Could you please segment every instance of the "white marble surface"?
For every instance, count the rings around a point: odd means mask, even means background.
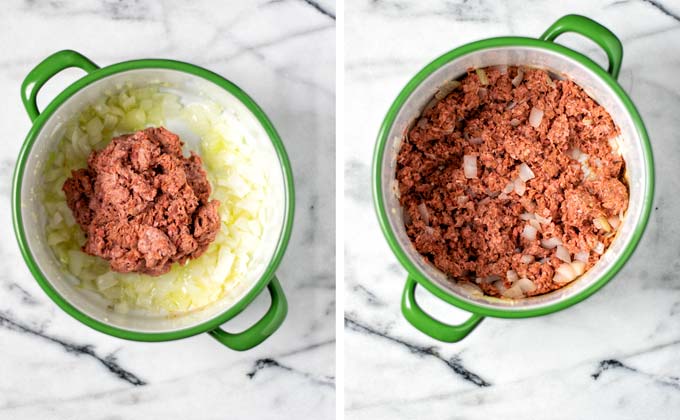
[[[677,250],[680,233],[677,168],[680,164],[680,118],[680,80],[677,75],[680,58],[680,3],[668,0],[630,1],[421,1],[409,0],[376,2],[365,0],[346,2],[345,45],[345,120],[352,123],[345,126],[345,229],[348,240],[345,249],[345,402],[347,419],[663,419],[680,418],[680,257]],[[538,36],[560,16],[575,12],[595,18],[616,33],[624,44],[624,59],[620,81],[637,105],[647,125],[656,158],[657,190],[650,224],[634,256],[616,278],[595,296],[565,311],[541,318],[520,320],[486,319],[466,340],[448,346],[433,340],[411,327],[400,314],[399,301],[406,275],[382,237],[375,217],[370,194],[370,163],[377,130],[387,109],[405,83],[428,62],[452,48],[478,39],[512,34]],[[424,308],[445,320],[462,321],[466,313],[420,294]],[[584,51],[603,63],[604,54],[575,35],[563,36],[558,41]]]
[[[4,2],[0,20],[0,125],[5,133],[0,155],[0,235],[0,258],[5,264],[0,276],[0,419],[231,419],[240,418],[267,419],[334,418],[335,406],[334,165],[335,55],[335,7],[332,1],[213,2],[140,0],[136,1]],[[56,307],[39,288],[21,259],[11,226],[10,199],[11,173],[21,144],[31,125],[19,98],[20,83],[33,66],[52,52],[67,48],[77,50],[102,66],[130,59],[156,57],[189,61],[222,74],[243,88],[264,108],[281,134],[292,161],[296,179],[297,207],[294,235],[278,273],[289,300],[289,314],[284,326],[259,348],[243,353],[227,350],[206,334],[176,342],[155,344],[134,343],[110,337],[83,326]],[[227,327],[233,331],[246,326],[264,313],[269,301],[265,294]],[[82,74],[77,70],[68,70],[49,83],[39,98],[42,105]]]

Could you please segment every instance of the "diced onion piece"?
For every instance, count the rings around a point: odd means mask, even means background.
[[[514,189],[514,182],[509,182],[504,188],[502,191],[502,193],[508,194],[512,192]]]
[[[489,83],[487,75],[484,69],[482,68],[477,68],[476,71],[478,77],[481,85],[484,86],[488,85]]]
[[[528,223],[532,226],[539,231],[542,231],[541,227],[537,220],[533,219],[534,220],[529,220]]]
[[[621,220],[618,216],[613,216],[607,219],[610,225],[613,229],[617,229],[620,224]]]
[[[529,123],[532,127],[537,128],[540,126],[542,119],[543,119],[544,111],[535,107],[533,107],[530,113],[529,119]]]
[[[598,241],[595,246],[594,245],[593,251],[600,255],[601,255],[604,253],[605,249],[605,247],[603,243]]]
[[[427,207],[425,203],[421,203],[419,204],[418,204],[417,208],[421,217],[425,223],[429,225],[429,212]]]
[[[521,289],[520,286],[515,284],[509,288],[508,288],[502,292],[501,293],[502,296],[506,298],[515,299],[519,299],[524,297],[524,294]]]
[[[519,168],[519,178],[526,182],[527,181],[532,179],[536,177],[534,173],[531,169],[526,163],[522,163]]]
[[[526,185],[524,181],[519,178],[516,178],[514,182],[514,191],[520,196],[521,196],[525,193],[526,189]]]
[[[585,271],[586,264],[584,262],[580,261],[573,261],[571,264],[572,269],[575,273],[577,277],[583,274]]]
[[[533,213],[529,213],[525,212],[519,215],[520,219],[526,221],[535,219],[535,215]]]
[[[569,252],[564,246],[560,245],[556,247],[556,257],[563,261],[567,263],[571,263],[571,257]]]
[[[562,245],[562,241],[559,238],[555,237],[550,237],[552,238],[542,239],[541,242],[541,246],[546,249],[553,249],[560,245]]]
[[[520,125],[520,121],[518,119],[514,118],[510,121],[510,125],[513,127],[516,127]]]
[[[594,226],[599,230],[603,230],[606,232],[611,232],[611,227],[608,221],[604,216],[596,217],[593,221]]]
[[[580,161],[581,158],[583,154],[581,150],[577,147],[570,147],[567,151],[567,155],[573,159],[579,161]]]
[[[501,280],[500,276],[496,275],[491,275],[482,279],[482,282],[487,283],[492,283],[497,282]]]
[[[574,255],[574,260],[578,261],[585,262],[587,263],[589,259],[589,252],[585,251],[580,251]]]
[[[498,195],[498,198],[504,200],[508,199],[509,197],[507,193],[502,193]]]
[[[463,155],[463,164],[464,174],[466,178],[470,179],[477,178],[477,157],[475,156]]]
[[[550,224],[551,222],[551,218],[549,217],[546,218],[541,216],[538,213],[537,215],[536,213],[535,218],[539,223],[544,224]]]
[[[512,270],[508,270],[506,274],[506,276],[507,280],[513,283],[517,281],[519,278],[519,277],[516,271]]]
[[[531,225],[527,224],[525,226],[521,235],[524,238],[530,241],[532,241],[536,240],[537,229]]]
[[[576,274],[570,263],[562,263],[556,270],[555,274],[553,278],[553,282],[558,283],[568,283],[572,281],[576,278]]]
[[[504,283],[504,282],[499,280],[499,281],[494,282],[493,285],[499,292],[502,296],[507,289]]]
[[[483,143],[483,141],[482,137],[471,137],[470,136],[469,141],[472,144],[479,145]]]
[[[524,264],[529,264],[535,261],[535,257],[533,255],[529,255],[525,254],[520,257],[520,262]]]
[[[522,278],[517,281],[515,285],[518,286],[523,293],[531,292],[535,290],[536,289],[536,285],[532,281],[527,278]]]
[[[488,90],[487,89],[482,87],[483,88],[479,88],[478,93],[478,95],[480,99],[484,99],[486,98],[488,94]]]
[[[506,107],[506,110],[510,111],[511,110],[515,107],[517,103],[513,100],[511,101],[510,101]]]
[[[524,73],[522,69],[520,68],[518,71],[517,75],[514,79],[513,77],[512,83],[514,87],[518,87],[521,83],[523,79]]]
[[[462,205],[468,202],[469,198],[468,196],[464,195],[460,196],[458,196],[456,200],[457,202],[457,204]]]

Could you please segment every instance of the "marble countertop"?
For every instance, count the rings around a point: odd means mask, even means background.
[[[239,418],[266,419],[334,418],[335,409],[335,276],[334,221],[335,47],[335,7],[332,1],[260,1],[256,2],[114,1],[5,2],[0,17],[0,44],[3,54],[0,60],[0,124],[5,132],[0,157],[0,235],[0,259],[5,262],[0,278],[0,419],[76,419],[105,420],[140,418],[216,419]],[[297,202],[295,230],[278,275],[289,299],[289,315],[281,329],[261,346],[244,354],[228,350],[206,334],[175,342],[152,344],[124,341],[91,330],[61,311],[41,290],[28,271],[20,255],[11,226],[10,195],[12,171],[18,151],[31,125],[18,96],[22,80],[41,59],[61,49],[75,49],[102,66],[131,59],[156,57],[188,61],[224,75],[248,92],[264,109],[280,132],[292,161],[296,182]],[[46,85],[39,98],[40,108],[83,73],[73,68],[58,75]],[[263,314],[269,302],[265,293],[226,328],[236,331],[247,326]]]
[[[680,234],[677,169],[680,165],[680,118],[680,80],[677,75],[680,62],[680,5],[669,0],[621,1],[582,0],[565,2],[512,0],[508,1],[405,1],[383,2],[363,0],[345,3],[345,121],[352,122],[345,127],[345,275],[345,403],[347,419],[656,419],[680,418],[680,256],[677,245]],[[576,12],[596,19],[619,36],[625,49],[620,82],[635,102],[647,125],[656,161],[656,197],[649,225],[636,253],[613,281],[591,298],[567,310],[540,318],[518,320],[486,319],[472,334],[458,344],[444,344],[428,338],[407,323],[400,312],[400,298],[406,275],[386,244],[374,215],[370,190],[370,164],[378,128],[395,95],[418,70],[442,53],[471,41],[503,35],[537,36],[562,15]],[[461,322],[467,315],[422,293],[418,297],[427,310],[446,321]],[[604,63],[605,56],[593,44],[573,35],[565,35],[557,40]]]

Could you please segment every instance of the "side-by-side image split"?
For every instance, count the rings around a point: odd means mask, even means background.
[[[53,2],[12,0],[0,16],[2,122],[8,135],[0,167],[5,204],[0,210],[6,239],[0,247],[7,266],[0,278],[0,420],[259,419],[295,420],[680,419],[680,268],[677,182],[680,85],[675,77],[679,64],[680,5],[672,1],[366,0],[148,1],[68,0]]]

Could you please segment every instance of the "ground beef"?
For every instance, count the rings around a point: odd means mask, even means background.
[[[572,257],[579,252],[588,252],[587,270],[598,260],[601,246],[608,247],[628,203],[628,189],[624,180],[624,161],[608,142],[620,133],[608,113],[575,84],[568,80],[553,80],[545,70],[512,67],[484,69],[486,83],[474,69],[460,80],[460,85],[440,100],[431,102],[407,133],[398,155],[396,174],[407,234],[419,252],[454,281],[475,283],[488,295],[498,296],[511,285],[514,275],[508,276],[510,270],[532,281],[536,287],[528,296],[546,293],[564,285],[553,281],[557,269],[563,262],[555,256],[556,250],[541,247],[541,239],[559,238]],[[507,190],[518,177],[521,163],[527,164],[535,176],[526,182],[526,191]],[[463,167],[463,155],[476,157],[477,178],[466,179]],[[528,223],[539,227],[535,240],[528,240],[521,234]],[[533,107],[545,113],[535,129],[528,121]],[[547,223],[529,222],[520,218],[523,213],[525,218],[535,215],[551,220]],[[521,83],[514,87],[513,81],[521,71]],[[594,220],[599,218],[607,223],[598,227]]]
[[[199,257],[215,238],[219,230],[218,201],[209,199],[211,189],[200,158],[192,152],[188,159],[182,155],[182,143],[177,135],[161,127],[148,129],[114,138],[104,149],[90,153],[87,168],[72,171],[72,176],[62,185],[69,208],[88,239],[82,249],[88,254],[101,257],[109,261],[111,269],[118,272],[137,272],[152,275],[159,275],[169,271],[173,262],[184,263],[187,259]]]

